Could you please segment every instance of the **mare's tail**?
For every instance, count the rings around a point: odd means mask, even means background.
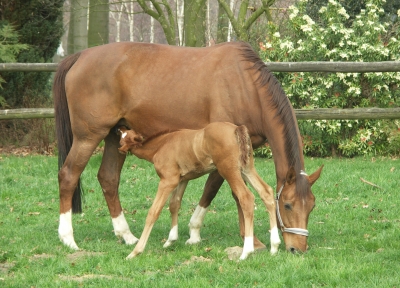
[[[65,76],[80,56],[80,52],[66,57],[59,65],[54,78],[53,88],[53,92],[55,112],[56,130],[58,146],[58,168],[61,169],[70,150],[72,145],[73,139],[68,105],[66,96],[65,85]],[[72,204],[72,213],[82,213],[81,196],[82,192],[80,178],[73,195]]]
[[[252,145],[250,137],[248,133],[248,129],[245,125],[241,125],[236,128],[235,133],[239,145],[240,153],[240,161],[241,167],[246,167],[249,163],[250,158],[252,151]]]

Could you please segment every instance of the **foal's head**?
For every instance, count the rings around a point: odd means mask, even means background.
[[[307,231],[308,218],[315,205],[315,198],[311,190],[311,187],[319,177],[323,167],[322,165],[316,172],[309,176],[303,171],[296,171],[292,166],[287,173],[285,183],[279,189],[277,196],[277,211],[278,225],[281,229],[285,244],[287,250],[293,253],[299,251],[303,252],[307,250],[308,246],[307,244],[308,230]]]
[[[129,130],[122,126],[118,128],[118,131],[121,135],[120,143],[121,147],[117,149],[123,153],[127,153],[127,151],[131,151],[131,150],[136,148],[142,146],[142,142],[144,141],[144,137],[139,133],[138,133],[133,130]]]

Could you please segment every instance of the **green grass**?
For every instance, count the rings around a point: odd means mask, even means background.
[[[309,241],[310,249],[306,254],[292,255],[286,252],[282,243],[278,255],[271,256],[267,250],[252,255],[246,260],[241,262],[229,260],[224,248],[242,245],[238,230],[236,208],[228,186],[224,184],[205,219],[205,226],[202,230],[202,243],[195,246],[186,246],[189,219],[200,198],[206,177],[191,181],[183,199],[180,215],[180,238],[171,248],[163,249],[162,245],[168,235],[170,224],[169,213],[165,207],[150,236],[145,252],[137,258],[128,261],[124,259],[134,248],[124,244],[114,236],[108,210],[96,177],[101,159],[100,155],[93,156],[84,173],[83,180],[85,192],[84,215],[74,215],[73,222],[75,240],[82,250],[77,253],[63,246],[57,237],[58,219],[57,157],[34,156],[20,157],[0,155],[0,287],[9,287],[190,287],[321,287],[400,287],[400,221],[399,206],[400,160],[359,158],[355,159],[306,159],[306,172],[313,173],[321,164],[326,164],[321,177],[314,185],[313,190],[316,197],[316,206],[309,219]],[[158,179],[151,165],[133,157],[128,157],[123,170],[120,188],[120,196],[126,217],[133,233],[139,237],[144,225],[144,221],[157,187]],[[261,200],[256,196],[255,230],[258,237],[269,246],[269,221]],[[256,159],[256,168],[268,184],[275,186],[275,171],[271,160]],[[381,187],[376,188],[361,181],[360,177]]]

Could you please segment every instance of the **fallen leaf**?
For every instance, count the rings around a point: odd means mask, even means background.
[[[395,167],[392,167],[390,170],[390,172],[393,172],[395,169]]]
[[[29,212],[28,215],[40,215],[40,212]]]

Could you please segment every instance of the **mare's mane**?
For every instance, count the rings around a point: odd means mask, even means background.
[[[253,63],[253,65],[250,69],[259,72],[256,84],[259,87],[265,87],[267,91],[268,102],[275,110],[274,118],[277,118],[283,126],[283,133],[285,140],[285,152],[288,162],[289,167],[294,166],[296,173],[296,192],[303,196],[307,194],[309,186],[305,178],[300,175],[300,171],[303,169],[302,167],[300,151],[301,143],[299,143],[299,136],[296,127],[296,123],[290,102],[281,85],[274,75],[269,70],[265,64],[254,51],[249,44],[243,43],[241,49],[243,60]]]

